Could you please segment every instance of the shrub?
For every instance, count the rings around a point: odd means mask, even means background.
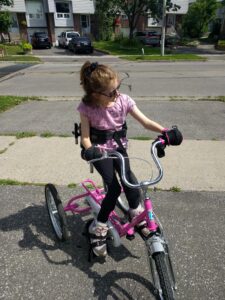
[[[218,46],[225,46],[225,40],[219,40],[218,42]]]
[[[219,40],[216,46],[215,45],[216,49],[221,50],[225,50],[225,40]]]
[[[32,50],[32,45],[30,43],[23,41],[22,40],[21,47],[24,53],[26,53]]]

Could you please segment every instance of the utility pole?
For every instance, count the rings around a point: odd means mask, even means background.
[[[165,52],[165,37],[166,21],[166,0],[163,0],[163,5],[162,20],[162,27],[161,42],[161,56],[164,56]]]

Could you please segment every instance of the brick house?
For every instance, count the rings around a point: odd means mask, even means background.
[[[170,31],[174,31],[178,30],[181,25],[182,19],[183,16],[187,13],[189,4],[189,0],[173,0],[172,2],[180,6],[180,9],[174,12],[172,11],[167,11],[166,18],[166,29],[167,33],[170,33]],[[156,31],[160,33],[161,31],[162,26],[162,22],[160,21],[158,22],[154,19],[150,17],[141,16],[139,20],[139,22],[136,29],[139,31],[148,30],[152,30]],[[116,27],[116,31],[117,33],[121,33],[125,36],[129,36],[129,31],[128,20],[126,16],[122,14],[122,15],[117,17],[115,21]]]

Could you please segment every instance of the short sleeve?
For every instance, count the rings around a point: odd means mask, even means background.
[[[127,103],[127,111],[128,113],[131,112],[136,104],[135,102],[130,96],[126,95],[127,97],[126,101]]]
[[[87,106],[82,102],[81,101],[77,108],[77,111],[81,113],[86,116],[87,116]]]

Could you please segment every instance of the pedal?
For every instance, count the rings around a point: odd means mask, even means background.
[[[128,234],[126,235],[126,239],[127,239],[131,241],[134,239],[135,239],[135,235],[133,234]]]

